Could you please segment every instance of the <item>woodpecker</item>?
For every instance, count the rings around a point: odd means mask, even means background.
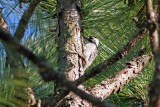
[[[89,42],[90,43],[85,44],[84,47],[84,56],[86,61],[86,65],[85,63],[83,70],[87,69],[92,63],[95,59],[98,53],[98,49],[99,41],[96,37],[92,36],[89,36],[89,38],[87,38]]]

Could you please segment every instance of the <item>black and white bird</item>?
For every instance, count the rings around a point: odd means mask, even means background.
[[[99,41],[96,37],[92,36],[89,36],[88,41],[90,42],[84,45],[84,56],[86,61],[86,65],[85,63],[83,70],[85,71],[92,63],[95,59],[98,53],[98,49]]]

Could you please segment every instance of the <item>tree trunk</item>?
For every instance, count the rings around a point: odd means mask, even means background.
[[[58,42],[58,48],[57,46],[58,54],[58,62],[60,70],[60,71],[64,71],[65,75],[66,73],[66,78],[71,81],[73,81],[79,78],[80,75],[83,74],[82,63],[82,55],[83,51],[82,42],[82,38],[80,35],[80,17],[79,12],[77,9],[77,5],[75,1],[73,3],[72,0],[59,0],[58,3],[58,23],[59,25],[57,38]]]
[[[58,4],[57,2],[58,8],[58,32],[57,36],[58,48],[57,46],[58,54],[58,62],[60,70],[60,71],[64,71],[65,74],[67,79],[71,81],[73,81],[79,78],[84,73],[83,68],[83,42],[82,38],[80,34],[81,28],[80,23],[81,25],[80,16],[80,1],[66,0],[58,0]],[[70,93],[65,99],[65,101],[60,104],[59,107],[77,107],[82,106],[84,107],[83,100],[76,95],[72,93]],[[82,89],[82,86],[81,87]]]

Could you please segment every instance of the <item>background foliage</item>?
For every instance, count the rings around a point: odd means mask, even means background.
[[[83,31],[82,36],[88,36],[93,35],[97,37],[100,41],[99,54],[95,61],[91,67],[92,67],[110,57],[123,47],[134,35],[137,30],[137,28],[135,24],[132,20],[134,16],[136,16],[138,12],[144,4],[143,0],[113,0],[107,0],[102,2],[101,0],[83,0],[83,4],[81,13],[82,15],[82,23]],[[56,61],[57,60],[56,51],[56,33],[55,31],[57,22],[56,11],[56,0],[48,0],[40,3],[28,25],[26,29],[25,35],[21,43],[38,55],[43,56],[56,68],[58,69]],[[4,67],[6,54],[2,45],[0,45],[0,91],[4,93],[0,93],[0,105],[8,105],[12,107],[17,107],[17,105],[24,105],[24,103],[17,99],[16,101],[14,95],[19,94],[18,89],[27,85],[25,84],[31,83],[36,95],[37,99],[45,99],[53,97],[54,91],[54,83],[44,83],[40,77],[35,66],[23,57],[26,68],[25,70],[23,69],[18,70],[21,78],[23,79],[19,79],[14,78],[10,70]],[[154,63],[152,61],[143,71],[136,80],[134,80],[129,83],[117,93],[109,97],[107,100],[113,102],[122,107],[127,106],[142,106],[148,104],[147,91],[147,87],[150,80],[151,80],[153,68]],[[98,83],[104,79],[112,76],[118,71],[122,69],[127,61],[131,59],[135,55],[136,55],[138,50],[145,46],[150,51],[149,43],[149,39],[146,35],[131,51],[128,56],[119,61],[115,64],[111,66],[103,72],[95,77],[86,82],[85,86],[91,86]],[[1,0],[0,5],[4,8],[2,13],[8,25],[11,34],[14,34],[15,30],[24,11],[28,6],[28,3],[22,4],[22,8],[19,8],[19,3],[11,0]]]

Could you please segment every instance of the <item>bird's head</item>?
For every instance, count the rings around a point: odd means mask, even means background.
[[[93,43],[95,43],[98,48],[99,42],[99,41],[96,37],[92,36],[89,36],[88,40]]]

